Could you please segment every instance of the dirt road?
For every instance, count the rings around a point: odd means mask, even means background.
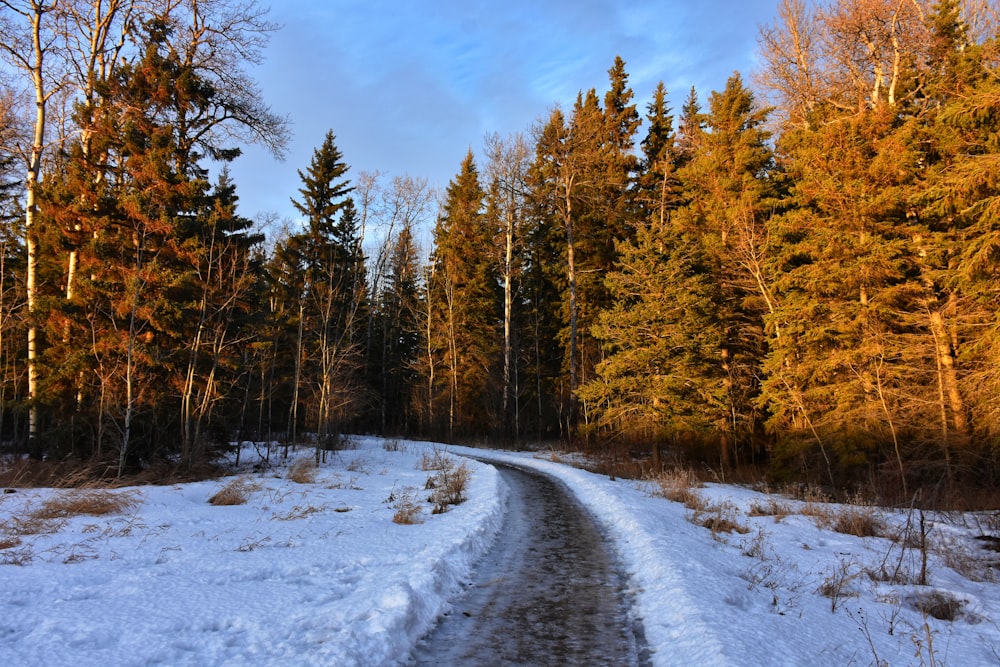
[[[643,665],[648,663],[640,623],[630,616],[625,583],[591,517],[559,482],[539,473],[508,466],[496,466],[511,490],[507,519],[494,547],[478,566],[476,576],[452,610],[418,646],[412,658],[411,665],[490,665]]]

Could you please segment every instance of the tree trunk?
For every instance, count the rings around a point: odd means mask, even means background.
[[[289,423],[287,427],[287,435],[288,439],[291,443],[295,443],[297,436],[297,426],[299,398],[301,374],[301,367],[303,348],[304,302],[300,296],[299,307],[299,318],[296,343],[293,385],[293,394],[291,404],[289,411]]]
[[[970,434],[965,404],[960,390],[954,349],[941,311],[928,308],[928,313],[931,331],[934,341],[939,394],[939,408],[941,416],[941,445],[945,459],[946,473],[950,484],[953,478],[951,455],[952,441],[949,421],[954,427],[954,431],[959,443],[966,443]]]
[[[42,44],[41,23],[45,9],[39,3],[32,7],[32,45],[34,62],[30,67],[35,101],[35,119],[32,142],[26,177],[25,228],[27,257],[26,282],[28,318],[27,345],[29,420],[29,451],[37,458],[42,458],[43,450],[39,437],[38,382],[39,376],[38,361],[38,314],[36,310],[38,292],[37,285],[38,259],[37,229],[36,225],[37,199],[46,126],[46,104],[51,93],[46,91],[43,70],[45,51]]]
[[[574,229],[572,215],[572,191],[574,178],[568,175],[564,181],[564,223],[567,246],[567,273],[569,304],[569,324],[570,332],[569,368],[570,380],[566,429],[567,437],[571,439],[576,416],[575,411],[576,401],[575,394],[578,382],[577,373],[578,322],[577,301],[577,282],[575,260]]]

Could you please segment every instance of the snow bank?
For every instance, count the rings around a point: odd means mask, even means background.
[[[420,499],[428,473],[417,468],[426,446],[401,442],[401,452],[384,451],[381,441],[362,439],[357,449],[334,453],[310,485],[289,481],[283,468],[246,477],[258,487],[244,506],[211,506],[207,501],[227,480],[170,487],[146,487],[116,491],[138,493],[142,502],[125,516],[80,516],[53,523],[41,534],[19,536],[20,544],[0,551],[0,562],[22,561],[23,565],[0,565],[0,665],[202,665],[213,664],[386,665],[403,661],[468,579],[473,563],[490,546],[502,520],[506,490],[493,467],[475,463],[465,503],[432,517],[429,504],[418,525],[395,525],[387,498],[408,488]],[[61,490],[24,490],[0,497],[0,524],[8,527]]]

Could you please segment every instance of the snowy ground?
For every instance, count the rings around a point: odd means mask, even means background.
[[[916,585],[922,563],[917,517],[904,512],[884,516],[885,532],[909,533],[910,548],[884,538],[857,538],[820,526],[849,515],[847,508],[770,496],[734,486],[712,485],[696,490],[700,511],[663,498],[660,485],[607,479],[546,458],[407,442],[391,444],[363,437],[354,449],[331,454],[312,482],[294,482],[286,465],[261,472],[244,471],[247,504],[217,507],[207,501],[231,480],[118,490],[133,502],[118,514],[37,519],[37,510],[70,492],[21,489],[0,498],[0,665],[213,665],[217,664],[386,665],[401,663],[467,579],[477,557],[487,549],[502,519],[506,490],[493,468],[473,461],[466,502],[438,515],[430,512],[421,460],[444,452],[487,457],[533,467],[560,478],[598,518],[628,573],[655,665],[1000,665],[1000,588],[987,565],[991,557],[972,537],[981,533],[978,517],[927,517],[928,586]],[[421,523],[402,525],[392,519],[406,496],[422,504]],[[925,612],[930,600],[950,609],[955,620],[940,620]],[[556,656],[539,656],[539,664],[559,664]],[[728,523],[746,532],[720,530]]]

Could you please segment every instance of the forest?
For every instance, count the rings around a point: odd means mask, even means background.
[[[521,134],[492,136],[460,163],[445,191],[435,194],[421,178],[353,175],[331,129],[306,165],[297,165],[300,190],[289,194],[301,222],[270,235],[239,212],[238,186],[219,165],[239,159],[241,146],[261,144],[280,157],[289,135],[289,120],[273,113],[247,70],[262,54],[275,27],[255,0],[4,0],[0,7],[0,376],[0,442],[5,453],[86,462],[114,477],[166,461],[189,468],[213,459],[233,441],[302,442],[333,449],[345,432],[519,446],[561,442],[607,458],[637,457],[653,468],[681,458],[727,474],[744,468],[766,478],[844,489],[862,486],[888,499],[993,488],[1000,480],[1000,10],[994,0],[780,0],[773,21],[759,29],[758,71],[733,75],[712,92],[655,90],[650,101],[636,101],[624,60],[616,57],[601,88],[582,89],[571,106],[553,106]],[[429,215],[434,224],[429,256],[418,249],[419,224]]]

